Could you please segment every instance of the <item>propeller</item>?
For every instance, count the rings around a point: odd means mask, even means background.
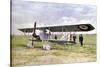
[[[33,32],[32,36],[36,38],[37,40],[41,40],[39,36],[40,35],[36,35],[36,21],[34,24]]]
[[[32,36],[35,37],[36,35],[36,21],[34,24],[33,32]]]

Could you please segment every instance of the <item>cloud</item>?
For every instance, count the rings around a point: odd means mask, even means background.
[[[12,24],[14,28],[15,24],[17,28],[17,26],[20,27],[32,27],[35,21],[37,22],[38,26],[41,25],[49,25],[64,24],[72,24],[81,23],[80,21],[86,20],[85,21],[85,22],[87,21],[91,22],[91,23],[96,25],[96,6],[92,5],[85,5],[77,4],[79,5],[73,4],[66,4],[58,3],[60,4],[54,3],[49,3],[41,2],[27,1],[23,1],[13,0],[12,3]]]

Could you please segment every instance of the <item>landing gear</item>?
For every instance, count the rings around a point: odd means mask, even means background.
[[[29,41],[27,45],[28,48],[33,48],[33,45],[31,41]]]

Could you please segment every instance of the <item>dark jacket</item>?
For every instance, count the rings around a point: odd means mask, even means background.
[[[81,33],[79,36],[79,41],[83,41],[83,37]]]

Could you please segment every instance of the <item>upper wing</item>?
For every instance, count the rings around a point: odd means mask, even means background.
[[[51,31],[52,32],[75,32],[86,31],[90,31],[94,29],[94,27],[90,24],[79,24],[75,25],[65,25],[59,26],[55,26],[41,27],[36,27],[36,29],[42,30],[46,30],[47,29]],[[18,30],[21,30],[19,31],[26,32],[33,32],[33,28],[23,28]]]

